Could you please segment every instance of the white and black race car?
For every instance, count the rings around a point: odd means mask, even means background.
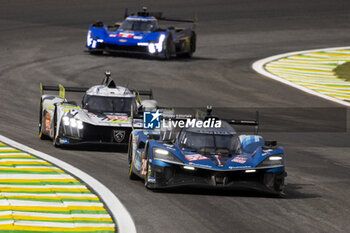
[[[142,119],[135,119],[132,117],[140,114],[145,110],[153,110],[157,108],[157,102],[153,99],[152,90],[131,90],[125,87],[117,86],[114,81],[110,78],[110,72],[105,72],[106,76],[102,84],[94,86],[90,88],[72,87],[54,86],[40,85],[41,91],[39,125],[39,138],[44,139],[52,139],[55,146],[65,145],[86,144],[98,144],[127,145],[132,128],[142,128],[143,124]],[[85,92],[82,102],[82,106],[78,106],[75,102],[66,101],[65,92]],[[59,95],[49,95],[43,94],[44,89],[46,91],[59,91]],[[140,95],[150,96],[148,100],[141,100]]]

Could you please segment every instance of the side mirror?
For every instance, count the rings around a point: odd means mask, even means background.
[[[275,147],[277,145],[277,141],[265,141],[264,144],[266,147]]]

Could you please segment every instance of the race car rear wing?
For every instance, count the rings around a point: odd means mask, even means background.
[[[65,97],[65,92],[85,92],[90,88],[86,87],[62,87],[64,86],[60,84],[57,86],[43,85],[41,82],[40,84],[40,95],[43,95],[43,91],[59,91],[59,96],[64,99]],[[136,95],[139,96],[148,96],[151,100],[153,97],[153,93],[152,89],[148,90],[129,90],[132,92]]]
[[[44,91],[59,91],[59,96],[64,99],[65,99],[65,92],[85,92],[90,88],[82,87],[62,87],[64,86],[60,84],[57,86],[43,85],[41,82],[40,84],[40,95],[42,96]]]
[[[158,20],[167,21],[178,22],[189,23],[193,23],[193,28],[195,28],[197,21],[197,14],[194,14],[194,16],[193,20],[182,19],[178,19],[162,17],[163,13],[161,12],[151,12],[147,11],[147,7],[143,7],[142,10],[142,11],[137,12],[137,16],[151,17],[155,17]],[[124,14],[124,16],[125,18],[129,16],[128,11],[128,10],[126,7]],[[135,14],[130,14],[133,15]]]
[[[238,125],[253,126],[255,127],[255,134],[258,134],[259,128],[259,113],[257,110],[256,115],[256,119],[254,120],[242,120],[234,119],[224,120],[226,121],[230,124],[234,125]]]

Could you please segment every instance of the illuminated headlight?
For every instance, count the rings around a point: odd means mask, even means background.
[[[268,157],[264,159],[264,161],[259,164],[259,167],[274,166],[284,165],[284,158],[282,154],[278,154],[280,155],[273,155]]]
[[[159,160],[173,162],[177,162],[182,163],[175,155],[168,151],[164,149],[158,148],[153,148],[153,159],[157,159]]]
[[[70,122],[69,117],[65,116],[62,118],[62,120],[64,125],[68,126],[69,124],[70,126]]]
[[[163,48],[163,43],[165,39],[165,35],[163,34],[161,35],[160,36],[158,42],[156,45],[156,48],[158,52],[162,52]]]
[[[184,169],[193,171],[197,169],[196,168],[191,166],[183,166]]]
[[[253,173],[257,171],[255,169],[251,169],[249,170],[245,170],[245,173]]]
[[[83,129],[83,122],[79,120],[74,118],[70,118],[67,116],[63,116],[62,120],[63,124],[63,125],[72,127],[73,128]]]
[[[87,38],[87,46],[91,46],[93,40],[92,37],[92,32],[90,31],[88,31]]]
[[[152,43],[151,42],[148,46],[148,49],[149,53],[153,54],[154,53],[156,52],[155,45]]]
[[[83,129],[83,125],[82,121],[78,120],[77,121],[77,128],[79,129]]]
[[[271,156],[269,157],[268,157],[270,161],[278,161],[283,159],[283,157],[281,156]]]
[[[75,118],[71,118],[70,121],[70,126],[74,128],[75,127],[77,127],[77,122]]]

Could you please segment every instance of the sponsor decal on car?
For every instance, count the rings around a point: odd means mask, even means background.
[[[88,115],[91,119],[92,118],[96,117],[96,115],[92,113],[88,113]]]
[[[127,38],[133,38],[134,34],[132,33],[126,33],[123,32],[119,33],[118,37]]]
[[[111,123],[127,122],[129,122],[129,118],[126,116],[120,116],[112,115],[108,115],[107,118]]]
[[[217,165],[217,166],[222,167],[224,166],[221,161],[221,155],[212,155],[212,157],[216,159]]]
[[[198,167],[209,168],[213,168],[211,166],[202,164],[198,164],[190,162],[189,161],[189,165],[192,165]]]
[[[188,161],[192,161],[205,160],[209,159],[208,157],[198,154],[194,154],[192,155],[185,155],[185,157]]]
[[[48,113],[46,113],[45,120],[45,131],[48,132],[50,131],[50,127],[51,123],[50,114]]]
[[[145,176],[146,175],[147,165],[147,160],[146,159],[142,159],[141,170],[141,175]]]
[[[141,168],[141,163],[139,159],[140,158],[136,158],[134,165],[137,170],[140,170]]]
[[[237,156],[230,161],[242,164],[246,163],[246,162],[248,158],[243,156]]]
[[[148,177],[148,182],[151,183],[156,183],[156,178],[154,177]]]
[[[244,166],[236,167],[230,166],[227,168],[231,169],[240,170],[241,169],[252,168],[252,166]]]
[[[124,43],[128,41],[124,39],[119,39],[119,43],[120,42]]]
[[[127,121],[129,118],[126,116],[122,116],[108,115],[107,118],[112,121],[119,120],[123,121]]]
[[[109,37],[117,37],[117,34],[110,34]]]
[[[135,36],[132,38],[137,39],[142,39],[144,37],[140,36]]]
[[[60,142],[61,144],[65,144],[69,143],[69,140],[64,138],[60,138]]]

